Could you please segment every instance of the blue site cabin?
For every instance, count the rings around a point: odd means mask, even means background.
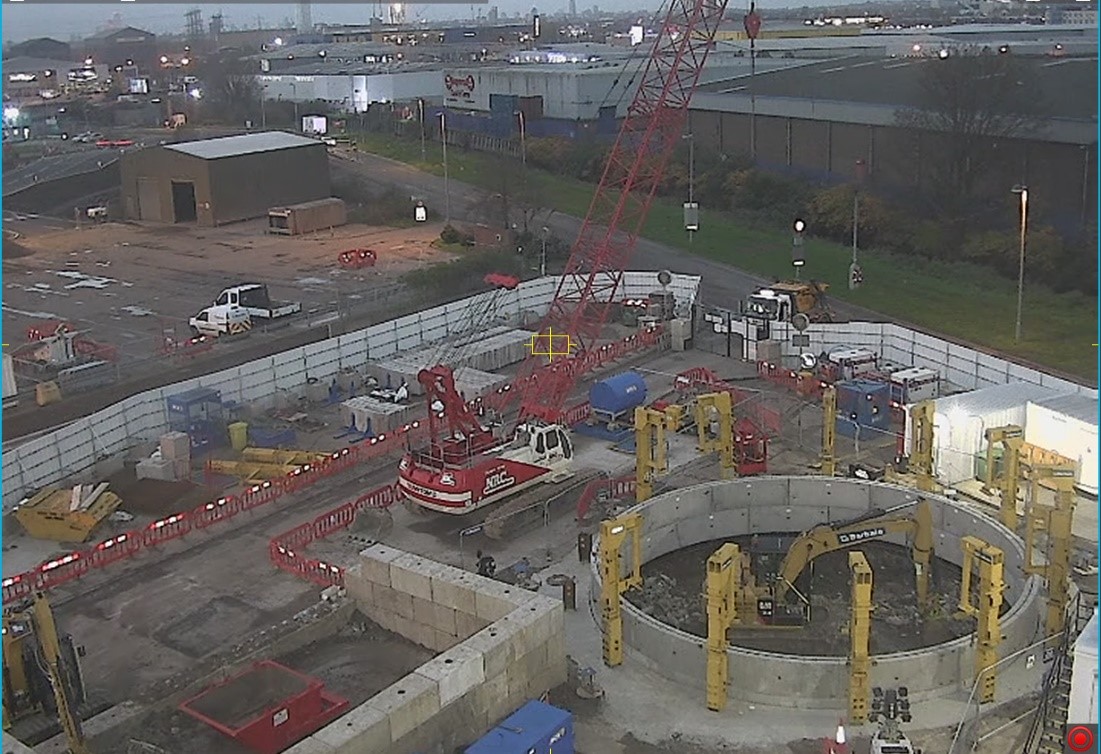
[[[542,702],[533,700],[526,704],[503,721],[481,739],[466,749],[464,754],[574,754],[574,734],[571,713]]]

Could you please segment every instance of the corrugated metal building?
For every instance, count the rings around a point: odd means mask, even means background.
[[[327,150],[323,142],[290,133],[271,131],[166,145],[124,154],[120,164],[122,203],[125,216],[129,219],[169,223],[193,222],[208,227],[265,216],[271,207],[297,204],[330,197],[331,189]]]
[[[1048,388],[1026,383],[1014,383],[994,386],[937,399],[935,403],[934,432],[934,468],[937,476],[943,484],[950,485],[977,478],[976,462],[981,457],[985,458],[985,430],[1008,425],[1025,426],[1027,403],[1053,398],[1059,394]],[[911,428],[908,420],[907,426],[908,444]]]
[[[1098,490],[1098,400],[1081,394],[1065,394],[1031,401],[1027,404],[1024,428],[1026,443],[1060,454],[1078,464],[1077,485],[1083,490],[1096,496]]]

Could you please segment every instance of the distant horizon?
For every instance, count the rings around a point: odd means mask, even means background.
[[[118,3],[41,5],[5,2],[0,9],[0,23],[3,44],[23,42],[30,39],[49,37],[65,42],[80,41],[108,27],[114,19],[122,26],[141,28],[159,35],[181,34],[187,10],[201,8],[205,27],[213,16],[221,13],[226,31],[294,28],[298,5],[288,2],[275,7],[271,4],[230,3],[128,5],[121,9]],[[513,17],[518,13],[523,17],[531,13],[531,3],[538,7],[543,0],[511,0],[491,2],[472,4],[462,2],[428,4],[406,3],[408,20],[451,21],[461,22],[487,15],[491,7],[497,7],[500,13]],[[366,25],[376,10],[385,8],[387,4],[360,4],[353,5],[327,4],[310,5],[313,23]],[[620,13],[639,8],[638,4],[625,0],[575,0],[579,14],[598,6],[603,11]],[[773,11],[836,6],[898,4],[901,0],[882,0],[876,3],[847,3],[828,0],[802,0],[798,5],[778,4]],[[568,12],[570,0],[554,0],[553,4],[539,9],[544,13],[558,15]],[[642,13],[654,13],[660,3],[650,0]],[[768,9],[758,5],[758,9],[767,20]]]

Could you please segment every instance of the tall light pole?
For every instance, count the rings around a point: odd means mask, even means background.
[[[1018,282],[1016,315],[1015,324],[1015,342],[1019,342],[1021,334],[1023,299],[1027,227],[1028,201],[1028,188],[1023,185],[1017,185],[1013,187],[1012,192],[1020,197],[1020,218],[1019,259]]]
[[[267,84],[261,86],[260,109],[261,107],[261,128],[266,131],[266,106],[265,108]]]
[[[549,231],[549,227],[543,225],[542,230],[542,241],[540,261],[540,277],[545,277],[546,273],[546,260],[547,238]]]
[[[439,112],[440,118],[442,153],[444,176],[445,204],[445,223],[450,224],[450,195],[447,153],[446,112]]]
[[[860,199],[860,191],[865,175],[865,161],[857,158],[855,167],[856,183],[854,190],[852,225],[852,258],[849,270],[849,277],[848,286],[850,290],[856,289],[862,282],[862,271],[858,262],[858,234]]]
[[[689,167],[688,200],[684,205],[684,223],[690,245],[695,233],[699,228],[698,206],[694,198],[694,184],[695,180],[694,167],[694,134],[690,132],[682,135],[682,139],[688,141],[689,149]]]
[[[296,132],[300,130],[301,126],[299,119],[299,110],[297,98],[296,84],[290,83],[289,85],[292,90],[292,100],[294,112],[294,131]]]
[[[421,163],[427,163],[426,150],[426,135],[424,98],[418,98],[418,106],[420,129],[421,155]]]
[[[521,111],[515,111],[518,118],[522,165],[526,170],[526,130],[524,113]]]

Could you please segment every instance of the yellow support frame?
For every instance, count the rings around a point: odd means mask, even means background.
[[[1000,628],[1000,611],[1006,586],[1004,580],[1004,554],[1002,550],[976,537],[964,536],[961,541],[964,557],[959,607],[965,615],[977,618],[975,658],[975,677],[979,687],[978,699],[980,704],[991,702],[995,699],[997,651],[1002,639]],[[978,604],[972,604],[973,572],[977,562],[979,571]]]
[[[734,453],[734,427],[732,395],[728,392],[719,392],[699,396],[696,403],[696,420],[698,439],[698,450],[702,453],[718,452],[721,470],[723,479],[737,476],[738,471]],[[710,428],[712,410],[718,415],[719,432],[717,436],[711,435]]]
[[[936,492],[936,487],[933,458],[934,426],[935,406],[934,401],[923,401],[911,407],[910,416],[912,421],[910,466],[915,475],[917,489],[926,492]]]
[[[623,628],[621,598],[623,593],[642,584],[641,567],[641,535],[642,517],[638,514],[626,514],[601,523],[599,546],[603,634],[603,656],[605,664],[612,668],[623,663]],[[624,541],[631,537],[631,561],[625,577],[622,551]]]
[[[707,708],[713,711],[721,711],[726,707],[729,684],[728,644],[727,632],[738,619],[737,592],[741,579],[741,554],[738,545],[726,542],[707,561],[706,581],[708,625],[707,646]]]
[[[1069,595],[1070,564],[1072,549],[1072,525],[1076,502],[1074,490],[1076,468],[1072,465],[1033,465],[1029,474],[1030,492],[1026,515],[1026,528],[1025,535],[1026,553],[1024,571],[1029,574],[1042,574],[1047,581],[1048,595],[1046,619],[1046,629],[1048,637],[1064,631]],[[1038,497],[1040,480],[1050,480],[1055,488],[1055,506],[1050,506],[1040,503]],[[1046,563],[1037,564],[1034,558],[1038,533],[1047,533]]]
[[[1024,443],[1023,429],[1015,424],[988,429],[984,435],[987,442],[986,467],[984,478],[984,491],[988,492],[994,489],[996,481],[1000,494],[1000,519],[1003,524],[1015,532],[1019,523],[1016,506],[1021,476],[1021,453]],[[1002,474],[995,481],[994,464],[994,447],[1000,442],[1004,449],[1004,466]]]
[[[822,401],[823,407],[823,429],[822,436],[821,469],[823,475],[832,477],[836,475],[836,456],[835,451],[836,439],[837,396],[836,387],[829,385],[823,389]]]
[[[873,572],[863,552],[856,551],[847,553],[851,579],[851,615],[849,628],[850,638],[850,686],[849,693],[850,707],[849,720],[855,724],[861,724],[867,720],[871,685],[870,678],[871,661],[870,650],[871,617],[873,610]]]
[[[644,407],[637,407],[635,412],[636,468],[636,502],[642,503],[653,496],[654,479],[668,470],[665,432],[666,428],[666,416],[663,412]]]

